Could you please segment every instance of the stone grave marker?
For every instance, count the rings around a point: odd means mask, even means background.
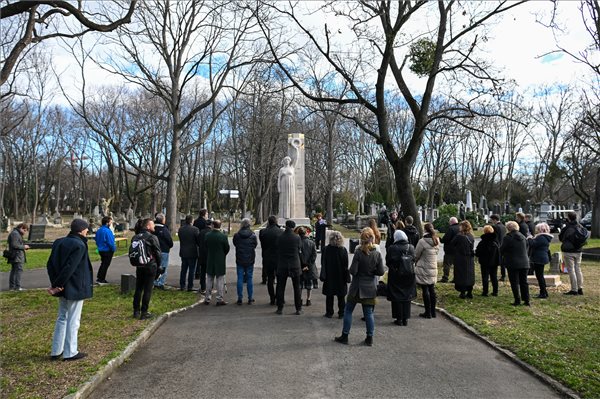
[[[37,241],[44,240],[45,238],[45,233],[47,225],[45,224],[31,224],[29,230],[28,241]]]

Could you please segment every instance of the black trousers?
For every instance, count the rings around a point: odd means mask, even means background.
[[[498,266],[488,266],[480,265],[481,275],[482,275],[483,293],[487,295],[489,291],[489,282],[491,279],[493,294],[498,294],[498,281],[497,272]]]
[[[524,303],[528,304],[530,299],[529,294],[529,289],[527,281],[528,269],[508,269],[508,274],[512,292],[513,292],[513,296],[516,303],[520,303],[522,298]]]
[[[199,268],[199,272],[200,286],[201,291],[205,291],[206,289],[206,275],[207,267],[206,263],[202,264],[199,259],[198,261],[196,269],[197,271]]]
[[[399,320],[405,320],[410,318],[411,301],[392,301],[391,303],[392,313],[392,317]]]
[[[544,275],[544,270],[545,264],[543,264],[533,263],[533,268],[535,272],[535,275],[539,285],[540,290],[540,294],[547,294],[547,290]]]
[[[109,251],[100,251],[99,254],[101,258],[101,262],[100,266],[98,270],[97,277],[98,280],[105,280],[107,272],[108,269],[111,263],[114,253],[115,252]]]
[[[437,298],[435,290],[435,283],[430,285],[421,285],[423,299],[425,311],[425,314],[427,315],[436,316],[436,308]]]
[[[136,311],[147,312],[148,310],[153,288],[156,274],[156,267],[155,265],[151,267],[136,267],[136,288],[133,299],[133,310]],[[140,306],[140,299],[141,301],[141,309]]]
[[[334,298],[337,297],[338,301],[338,313],[339,317],[344,315],[345,301],[345,296],[343,295],[326,295],[326,314],[331,315],[335,314],[334,313]]]
[[[278,309],[282,309],[284,305],[285,291],[288,276],[291,278],[294,292],[294,302],[296,310],[301,310],[302,305],[301,294],[300,282],[301,276],[290,276],[286,274],[278,274],[277,277],[277,289],[276,287],[277,305]]]

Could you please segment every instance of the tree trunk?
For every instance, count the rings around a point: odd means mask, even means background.
[[[593,201],[592,220],[591,238],[600,238],[600,167],[598,167],[596,171],[596,176],[595,193]]]
[[[171,146],[171,151],[169,163],[169,171],[167,181],[166,215],[167,223],[171,231],[175,231],[177,224],[177,178],[179,169],[180,151],[179,136],[180,132],[175,122],[173,130],[173,134]]]
[[[397,197],[400,203],[405,216],[411,215],[414,220],[414,226],[422,232],[423,231],[420,219],[418,216],[418,211],[412,187],[412,183],[410,173],[411,166],[406,161],[401,159],[399,162],[392,165],[394,171]]]

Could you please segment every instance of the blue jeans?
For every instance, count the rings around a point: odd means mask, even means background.
[[[80,324],[81,313],[84,300],[68,300],[63,297],[59,297],[59,302],[58,315],[55,326],[52,344],[51,355],[56,356],[62,353],[64,358],[69,358],[78,354],[78,331]]]
[[[373,310],[374,312],[374,306],[362,304],[363,314],[365,318],[366,324],[366,336],[373,336],[375,326]],[[352,314],[357,303],[348,301],[345,306],[343,321],[343,328],[342,333],[349,334],[351,328],[352,322]]]
[[[244,274],[246,277],[248,299],[253,299],[253,273],[254,265],[243,267],[245,266],[236,265],[237,273],[237,293],[239,301],[243,298],[243,294]]]
[[[182,290],[185,288],[186,276],[187,274],[187,289],[192,291],[194,281],[195,271],[197,260],[197,258],[181,258],[182,263],[181,264],[180,283],[180,287]]]
[[[164,272],[154,283],[155,286],[164,286],[166,280],[169,261],[169,252],[162,252],[161,255],[161,265],[164,269]]]

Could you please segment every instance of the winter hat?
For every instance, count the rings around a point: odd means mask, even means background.
[[[394,242],[403,241],[408,241],[407,234],[406,236],[405,232],[399,229],[397,229],[394,233],[393,239],[394,237]]]
[[[74,219],[71,224],[70,228],[71,232],[78,233],[82,232],[84,230],[89,228],[89,223],[82,219]]]

